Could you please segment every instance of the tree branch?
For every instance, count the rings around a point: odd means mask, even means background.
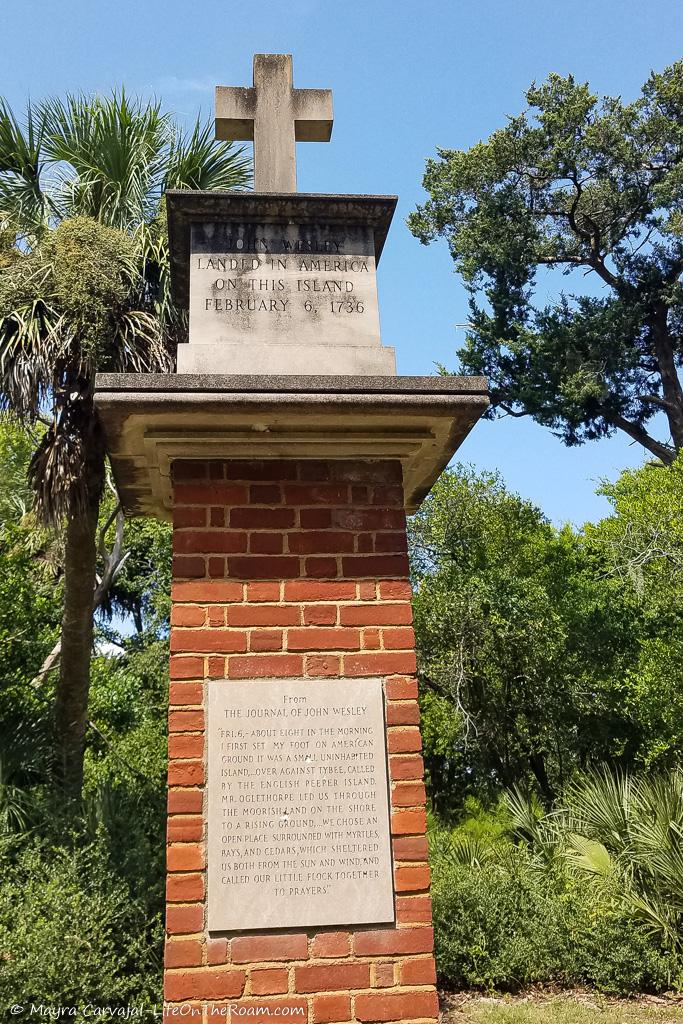
[[[615,427],[622,430],[635,441],[639,443],[668,466],[672,463],[676,455],[675,449],[671,446],[659,442],[649,435],[645,429],[630,421],[618,414],[608,414],[603,412],[606,421]]]
[[[576,218],[580,201],[583,195],[583,187],[575,171],[567,177],[574,184],[575,194],[569,210],[566,215],[571,229],[577,237],[588,244],[591,254],[584,262],[593,269],[602,280],[617,291],[622,283],[605,265],[604,258],[600,253],[600,232],[596,223],[587,214],[583,214],[591,227],[591,231],[580,227]]]
[[[652,394],[638,396],[638,400],[645,403],[656,405],[664,409],[668,409],[671,408],[671,403],[659,396]]]
[[[38,689],[44,679],[59,663],[61,652],[61,636],[45,659],[37,675],[32,679],[30,684],[34,689]]]
[[[104,561],[104,570],[95,590],[93,606],[93,611],[101,604],[128,557],[130,553],[129,551],[122,555],[124,528],[125,521],[121,507],[119,504],[100,531],[98,546]],[[110,552],[106,552],[104,545],[104,538],[107,531],[114,519],[116,520],[116,532],[114,544]]]
[[[591,267],[602,280],[613,288],[618,291],[622,286],[622,281],[607,268],[602,257],[597,255],[587,261],[587,265]]]

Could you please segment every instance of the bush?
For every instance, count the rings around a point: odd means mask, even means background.
[[[448,988],[475,988],[514,990],[528,984],[593,985],[603,992],[623,994],[638,991],[662,991],[682,985],[683,961],[667,952],[638,928],[616,900],[597,900],[593,886],[564,870],[560,864],[535,862],[526,851],[508,844],[500,845],[489,861],[481,864],[456,863],[448,854],[448,846],[441,837],[433,845],[435,946],[440,983]]]
[[[591,985],[606,993],[627,994],[638,992],[662,992],[674,989],[680,990],[683,984],[683,962],[680,957],[667,951],[635,925],[632,915],[617,906],[606,907],[594,904],[593,890],[584,889],[580,920],[580,928],[572,955],[574,983]]]
[[[527,983],[561,980],[562,966],[567,960],[568,933],[562,922],[561,905],[543,877],[529,871],[509,871],[499,864],[488,864],[478,867],[455,865],[436,870],[433,890],[436,954],[440,978],[445,987],[471,987],[515,989]]]
[[[163,929],[158,887],[152,882],[146,894],[142,886],[134,887],[113,869],[105,836],[100,835],[87,845],[47,849],[35,841],[12,856],[7,847],[0,857],[0,873],[4,879],[0,891],[0,1005],[40,1003],[67,1006],[91,1003],[98,1005],[158,1004],[161,999],[161,948]]]
[[[50,786],[47,756],[35,757],[35,738],[42,723],[32,705],[22,704],[21,730],[15,729],[0,746],[0,1007],[17,1002],[23,1005],[85,1006],[160,1005],[162,994],[163,927],[165,860],[167,648],[165,641],[148,642],[141,650],[135,637],[128,643],[125,657],[94,659],[90,714],[97,727],[89,734],[83,800],[69,805]]]

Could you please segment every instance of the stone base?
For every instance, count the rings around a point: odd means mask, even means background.
[[[242,343],[199,344],[194,343],[179,345],[177,355],[178,373],[221,374],[261,374],[298,375],[309,374],[324,366],[326,374],[342,375],[396,376],[395,349],[383,346],[285,344],[277,346],[271,343]]]

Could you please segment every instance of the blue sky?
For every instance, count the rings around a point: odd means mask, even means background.
[[[379,270],[383,341],[396,347],[400,373],[432,373],[437,361],[453,367],[461,334],[454,325],[467,321],[466,297],[442,242],[423,248],[405,228],[404,218],[424,196],[420,185],[425,160],[437,147],[467,148],[523,108],[525,87],[554,70],[588,80],[596,91],[634,98],[651,69],[660,69],[682,56],[683,4],[676,0],[576,0],[571,4],[548,0],[253,0],[248,4],[225,0],[193,5],[189,0],[60,0],[59,4],[42,0],[4,1],[0,93],[19,111],[28,99],[74,91],[106,91],[122,83],[141,95],[155,95],[181,119],[212,113],[213,85],[250,85],[253,52],[292,52],[296,86],[333,88],[335,115],[333,139],[329,145],[304,144],[297,147],[300,191],[399,194],[400,203]],[[481,468],[499,469],[511,487],[537,502],[554,521],[580,522],[606,514],[607,504],[593,493],[598,480],[642,461],[642,451],[621,437],[568,450],[547,431],[526,420],[505,419],[478,425],[458,454]]]

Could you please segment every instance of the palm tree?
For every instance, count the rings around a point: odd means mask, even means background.
[[[0,99],[0,405],[31,425],[44,420],[45,428],[33,454],[29,476],[34,489],[36,509],[46,522],[65,524],[64,598],[60,667],[55,700],[56,776],[67,791],[78,795],[82,782],[96,581],[98,515],[105,478],[105,445],[93,402],[95,372],[172,370],[176,345],[187,325],[171,303],[163,201],[166,188],[241,189],[250,181],[250,164],[241,149],[214,143],[210,126],[198,123],[184,135],[156,103],[132,102],[122,90],[108,98],[75,96],[30,107],[21,123]]]
[[[537,802],[517,789],[507,797],[513,836],[529,845],[541,864],[565,862],[570,869],[591,880],[597,895],[618,900],[646,932],[657,937],[664,947],[679,954],[683,947],[683,770],[676,768],[660,775],[631,776],[603,769],[583,774],[569,786],[562,800],[546,814]]]

